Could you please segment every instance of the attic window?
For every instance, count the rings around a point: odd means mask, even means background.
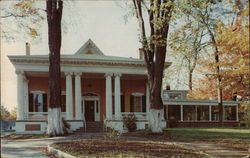
[[[94,54],[90,51],[88,51],[84,54]]]

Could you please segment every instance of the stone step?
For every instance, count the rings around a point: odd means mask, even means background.
[[[84,127],[80,127],[80,128],[74,131],[74,133],[78,133],[76,134],[83,133],[98,133],[103,132],[103,126],[104,128],[103,123],[104,122],[86,122],[86,131]]]

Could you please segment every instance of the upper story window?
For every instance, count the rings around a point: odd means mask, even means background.
[[[38,92],[32,92],[34,93],[30,93],[29,96],[29,112],[47,112],[47,95],[46,93]]]

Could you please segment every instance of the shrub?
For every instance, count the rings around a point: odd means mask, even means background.
[[[137,119],[135,115],[133,114],[127,114],[129,115],[125,115],[123,118],[123,121],[124,125],[128,130],[130,132],[135,131],[137,129],[136,122]]]

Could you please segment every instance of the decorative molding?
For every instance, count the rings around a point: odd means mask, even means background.
[[[113,73],[105,73],[104,77],[105,75],[106,79],[108,77],[112,77],[113,75]]]
[[[75,77],[76,76],[80,76],[81,78],[82,72],[74,72]]]
[[[123,75],[120,73],[114,73],[114,76],[117,77],[121,77]]]
[[[143,96],[144,94],[145,93],[135,92],[133,93],[131,93],[131,95],[136,96]]]
[[[71,76],[75,73],[71,72],[64,72],[65,74],[65,76]]]
[[[15,73],[18,75],[24,75],[24,71],[20,70],[16,70]]]

